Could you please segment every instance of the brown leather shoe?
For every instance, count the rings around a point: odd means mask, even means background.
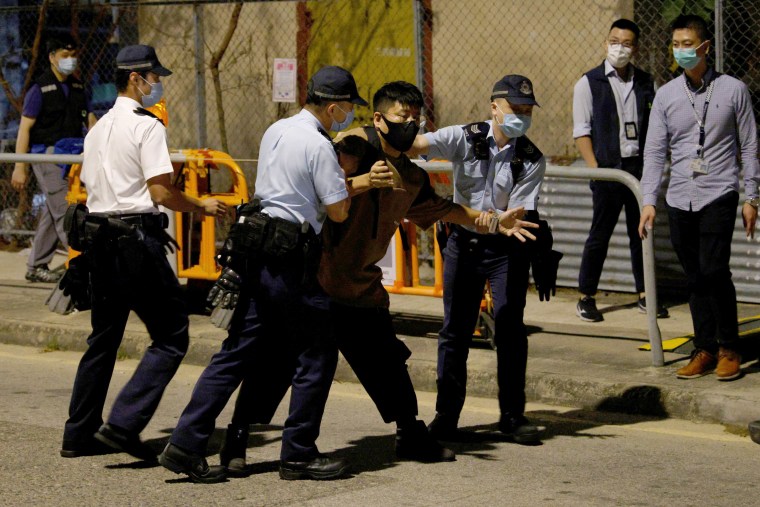
[[[716,375],[719,381],[727,381],[736,379],[741,376],[741,356],[736,351],[721,347],[719,350],[717,367],[716,370]]]
[[[677,378],[684,379],[691,379],[700,377],[708,374],[712,372],[716,365],[717,360],[715,356],[707,351],[702,349],[697,349],[693,354],[689,363],[685,366],[676,371]]]

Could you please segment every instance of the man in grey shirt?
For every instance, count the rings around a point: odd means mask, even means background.
[[[742,212],[747,238],[753,237],[757,215],[760,169],[757,158],[757,132],[750,96],[746,85],[735,78],[718,73],[707,65],[706,56],[711,48],[709,32],[704,19],[693,15],[681,15],[672,24],[673,57],[685,72],[658,90],[652,107],[644,156],[644,168],[641,183],[644,203],[638,231],[643,239],[652,228],[656,213],[655,206],[668,151],[671,159],[671,176],[666,198],[672,244],[687,276],[690,295],[689,302],[694,328],[695,351],[689,364],[677,370],[677,378],[696,378],[715,371],[719,380],[733,380],[741,375],[741,358],[737,351],[738,337],[736,294],[729,267],[731,244],[739,195],[739,173],[742,165],[744,172],[745,199]]]

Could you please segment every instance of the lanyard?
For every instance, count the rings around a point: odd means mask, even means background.
[[[707,90],[707,94],[703,109],[702,119],[700,120],[698,113],[696,112],[695,99],[688,87],[685,72],[682,77],[684,77],[683,84],[686,94],[691,104],[696,121],[699,126],[699,145],[697,155],[699,158],[703,158],[704,147],[706,134],[705,131],[706,117],[714,86],[715,79],[712,80]]]

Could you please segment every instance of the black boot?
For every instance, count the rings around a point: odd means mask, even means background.
[[[395,450],[398,458],[424,462],[430,462],[455,461],[455,453],[449,449],[445,448],[436,440],[431,436],[423,421],[416,421],[412,424],[397,428]]]
[[[161,465],[173,472],[180,474],[187,474],[193,482],[200,483],[213,483],[224,482],[226,479],[226,471],[224,467],[220,466],[209,466],[206,460],[203,456],[193,454],[182,449],[170,443],[168,443],[164,451],[159,455],[158,460]]]
[[[246,453],[248,442],[249,433],[248,426],[242,427],[233,424],[229,424],[227,429],[224,443],[220,451],[220,464],[226,468],[229,475],[234,476],[244,475],[246,471]]]

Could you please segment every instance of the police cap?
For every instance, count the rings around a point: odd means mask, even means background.
[[[168,76],[173,73],[161,65],[157,57],[155,50],[152,46],[144,45],[131,45],[121,49],[117,55],[116,59],[117,69],[138,72],[152,72],[160,76]]]
[[[369,105],[366,101],[359,96],[355,80],[350,72],[338,66],[324,66],[311,77],[311,88],[314,95],[324,100],[344,101],[363,106]]]
[[[62,33],[58,34],[52,34],[48,36],[46,43],[46,48],[48,53],[52,53],[62,49],[69,50],[76,50],[78,47],[77,43],[71,35],[66,33]]]
[[[492,101],[497,98],[505,98],[510,104],[523,105],[539,105],[536,101],[534,94],[532,82],[527,77],[520,75],[506,75],[494,84],[491,97]]]

